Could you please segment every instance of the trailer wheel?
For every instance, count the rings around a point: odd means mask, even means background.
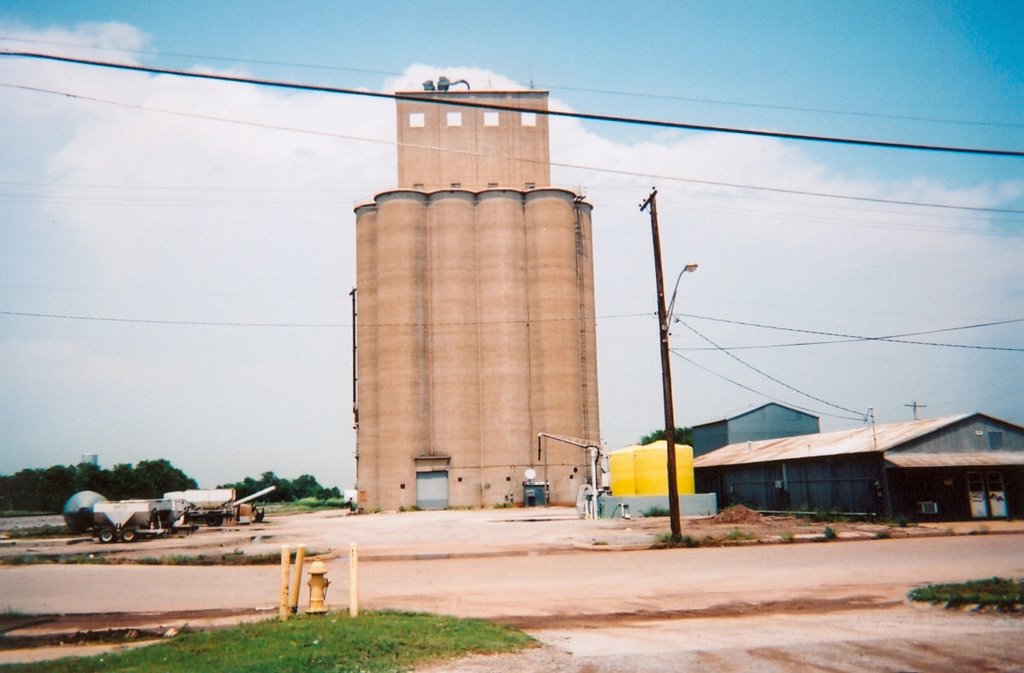
[[[219,514],[211,514],[206,516],[206,522],[207,526],[212,527],[220,527],[223,523],[223,515]]]
[[[136,530],[129,528],[127,529],[123,529],[121,533],[121,537],[124,542],[130,543],[136,540],[137,534]]]
[[[104,528],[99,531],[98,536],[99,541],[104,544],[113,542],[116,536],[114,529],[108,528]]]

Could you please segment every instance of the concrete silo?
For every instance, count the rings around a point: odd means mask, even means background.
[[[547,92],[426,91],[404,94],[398,105],[398,186],[356,207],[357,261],[355,391],[358,487],[364,508],[480,506],[523,502],[524,474],[531,468],[536,480],[547,482],[550,502],[573,503],[587,475],[587,453],[576,445],[538,442],[539,432],[596,442],[599,438],[591,226],[591,207],[574,191],[551,186],[546,111]],[[453,101],[499,108],[459,107]]]

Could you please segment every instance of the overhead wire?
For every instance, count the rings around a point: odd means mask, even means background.
[[[861,422],[865,421],[865,415],[855,416],[851,416],[835,414],[830,412],[825,412],[813,409],[780,399],[764,392],[737,381],[711,369],[680,353],[676,349],[672,349],[673,355],[698,368],[712,375],[736,386],[760,396],[796,409],[814,414],[841,419]]]
[[[866,419],[865,415],[855,410],[829,401],[799,389],[781,380],[745,361],[721,346],[695,328],[677,317],[673,316],[675,322],[682,325],[707,342],[737,362],[766,378],[800,395],[844,412],[857,415],[860,420]]]
[[[966,211],[1024,215],[1024,209],[998,208],[891,199],[793,189],[682,177],[678,176],[554,161],[549,161],[550,166],[634,177],[639,177],[691,184],[794,195],[895,205]],[[466,155],[483,156],[484,153],[471,150],[399,142],[327,131],[250,121],[184,111],[145,106],[39,87],[0,83],[0,87],[13,88],[62,96],[70,98],[134,109],[252,127],[286,131],[332,138],[392,146],[401,146],[419,149],[439,150]]]
[[[850,110],[805,107],[711,98],[690,97],[634,91],[626,91],[597,88],[589,88],[541,82],[536,86],[553,91],[569,91],[585,93],[596,93],[604,95],[697,103],[748,108],[802,112],[821,114],[948,124],[1013,128],[1022,128],[1024,124],[988,121],[889,114]],[[247,64],[281,66],[297,68],[399,77],[405,74],[401,72],[308,63],[232,57],[224,56],[98,46],[60,41],[22,38],[0,35],[0,40],[30,44],[73,47],[79,49],[178,58],[184,58]]]
[[[1013,158],[1024,158],[1024,150],[954,146],[899,142],[739,128],[611,115],[553,110],[531,110],[538,115],[682,130],[696,131],[866,147]],[[0,50],[0,56],[34,59],[151,74],[166,75],[211,81],[226,82],[295,90],[417,102],[427,104],[441,104],[463,108],[521,112],[521,108],[515,106],[450,99],[439,101],[417,94],[376,92],[340,87],[333,87],[220,74],[193,72],[32,52]]]
[[[936,347],[1011,352],[1024,352],[1024,348],[989,346],[973,344],[954,344],[911,340],[903,337],[917,336],[1013,324],[1024,322],[1024,317],[931,330],[879,336],[868,336],[781,326],[692,314],[676,312],[673,317],[679,316],[695,319],[766,329],[823,336],[837,337],[837,340],[798,343],[794,346],[857,342],[888,342]],[[756,347],[724,347],[713,344],[714,348],[701,350],[736,350],[758,348]],[[786,345],[776,345],[761,347],[789,347]],[[693,328],[680,320],[676,320],[692,330]]]

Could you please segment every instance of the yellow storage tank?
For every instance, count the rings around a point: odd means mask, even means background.
[[[633,446],[609,454],[609,469],[611,473],[612,496],[663,496],[668,494],[668,478],[666,466],[666,441],[661,440],[642,446]],[[676,444],[676,467],[677,487],[679,495],[691,495],[695,493],[692,446]]]
[[[634,472],[634,450],[640,447],[635,445],[619,450],[609,452],[609,467],[612,495],[622,497],[636,495]]]

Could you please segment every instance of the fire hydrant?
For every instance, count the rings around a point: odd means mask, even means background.
[[[327,612],[325,605],[326,592],[331,582],[325,577],[327,570],[325,565],[321,560],[317,559],[311,565],[309,571],[310,578],[308,584],[310,591],[309,605],[306,612],[309,614],[323,614]]]

